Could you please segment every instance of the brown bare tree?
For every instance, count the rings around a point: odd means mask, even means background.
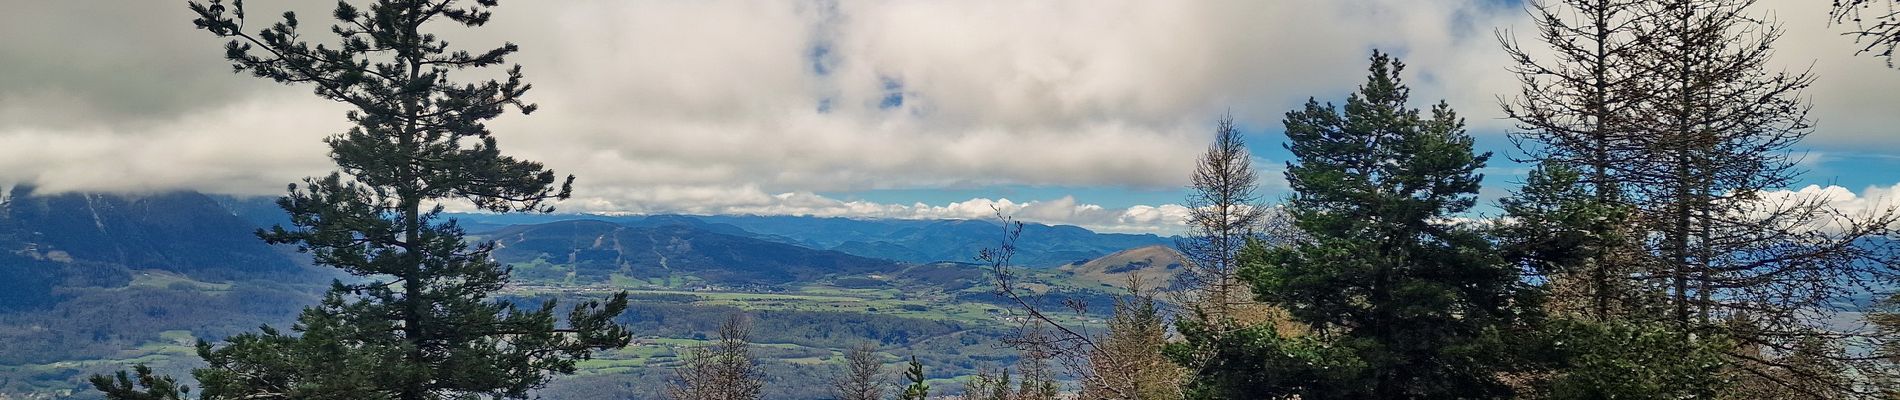
[[[1041,399],[1060,391],[1055,377],[1056,367],[1077,379],[1091,399],[1170,399],[1178,397],[1153,397],[1132,389],[1144,386],[1115,381],[1136,373],[1149,382],[1178,381],[1182,372],[1159,355],[1164,342],[1166,323],[1156,308],[1152,292],[1141,291],[1144,286],[1138,279],[1129,282],[1134,294],[1119,300],[1113,318],[1127,324],[1112,324],[1106,334],[1090,328],[1080,320],[1087,310],[1073,299],[1057,299],[1025,289],[1019,273],[1011,262],[1024,225],[998,212],[998,218],[1002,223],[1002,239],[996,247],[984,249],[978,258],[988,264],[995,293],[1012,303],[1010,319],[1019,324],[1005,342],[1023,353],[1017,367],[1020,372],[1019,384],[1010,389],[1008,369],[983,372],[966,387],[966,397],[1005,399]],[[1133,304],[1144,304],[1151,315],[1130,314],[1144,309]],[[1134,330],[1147,325],[1151,330],[1144,333]],[[1050,302],[1059,302],[1062,312],[1051,306]]]
[[[882,400],[884,387],[881,381],[883,376],[882,365],[876,354],[877,347],[869,343],[861,343],[848,349],[845,355],[846,369],[843,374],[835,378],[832,383],[834,394],[839,400]]]
[[[1184,297],[1194,316],[1211,326],[1230,327],[1239,324],[1236,309],[1256,305],[1248,285],[1239,280],[1237,254],[1248,240],[1257,239],[1268,216],[1268,208],[1262,205],[1257,193],[1258,179],[1241,133],[1230,116],[1224,116],[1217,123],[1215,141],[1200,158],[1192,177],[1192,191],[1186,202],[1190,212],[1186,222],[1191,234],[1176,243],[1187,261],[1185,272],[1180,275],[1188,289]]]
[[[1285,324],[1279,311],[1256,301],[1249,286],[1238,277],[1237,253],[1249,240],[1268,240],[1278,244],[1298,240],[1302,236],[1283,219],[1275,219],[1276,213],[1259,203],[1258,180],[1242,136],[1230,115],[1217,122],[1215,142],[1202,157],[1192,178],[1195,190],[1187,202],[1192,211],[1187,221],[1191,234],[1177,243],[1188,265],[1180,278],[1185,290],[1174,294],[1196,319],[1224,330],[1239,326],[1266,323]],[[1009,343],[1027,352],[1047,352],[1047,358],[1081,380],[1082,387],[1105,398],[1126,399],[1156,398],[1134,390],[1125,382],[1110,382],[1097,371],[1147,373],[1160,374],[1143,378],[1163,382],[1179,374],[1178,370],[1157,367],[1130,370],[1159,358],[1161,341],[1154,341],[1152,349],[1138,351],[1126,338],[1113,349],[1103,346],[1115,334],[1096,332],[1065,317],[1069,314],[1086,314],[1081,304],[1067,299],[1054,299],[1021,288],[1020,277],[1009,260],[1015,253],[1022,225],[999,212],[1004,237],[998,246],[984,249],[978,258],[989,265],[996,294],[1014,303],[1020,327]],[[1052,312],[1051,302],[1058,302],[1068,312]]]
[[[1826,357],[1842,363],[1869,363],[1878,357],[1801,350],[1806,346],[1856,347],[1854,343],[1870,340],[1872,332],[1837,326],[1835,307],[1892,279],[1897,254],[1889,238],[1900,219],[1892,209],[1852,212],[1841,210],[1821,196],[1777,195],[1801,174],[1791,148],[1812,131],[1808,104],[1801,94],[1815,79],[1808,71],[1774,71],[1768,63],[1781,30],[1775,22],[1749,11],[1755,0],[1658,0],[1644,5],[1655,17],[1635,34],[1643,44],[1636,57],[1648,73],[1634,88],[1655,96],[1639,105],[1631,126],[1642,127],[1645,148],[1623,179],[1650,239],[1648,254],[1658,261],[1647,277],[1666,293],[1669,319],[1683,331],[1729,337],[1739,344],[1727,357],[1733,370],[1811,396],[1830,397],[1813,389],[1819,385],[1844,393],[1873,396],[1880,390],[1850,383],[1828,384],[1828,377],[1791,367],[1790,357]],[[1891,369],[1861,368],[1867,374],[1892,374]]]
[[[1510,31],[1498,31],[1498,38],[1513,61],[1511,70],[1520,81],[1520,91],[1514,98],[1500,100],[1504,111],[1518,126],[1510,136],[1524,156],[1516,161],[1574,167],[1582,173],[1576,183],[1594,206],[1612,209],[1626,207],[1629,201],[1621,180],[1634,173],[1629,170],[1644,155],[1643,132],[1630,125],[1637,110],[1654,94],[1635,89],[1648,72],[1648,66],[1636,59],[1644,43],[1638,35],[1646,24],[1653,23],[1654,12],[1644,7],[1645,0],[1557,0],[1532,2],[1528,7],[1535,29],[1537,46],[1549,52],[1528,51]],[[1620,220],[1592,223],[1605,229],[1595,233],[1593,255],[1557,271],[1534,269],[1526,272],[1547,274],[1563,298],[1548,303],[1556,312],[1599,320],[1615,318],[1641,306],[1642,299],[1632,298],[1637,289],[1630,277],[1638,272],[1642,262],[1640,236],[1627,227],[1627,213],[1607,213]]]
[[[750,323],[743,314],[733,314],[719,328],[717,341],[711,344],[693,348],[685,357],[685,365],[676,370],[677,378],[667,392],[668,398],[675,400],[755,400],[760,398],[763,386],[763,377],[758,368],[757,361],[751,353],[748,340],[751,330]]]
[[[1900,46],[1900,0],[1834,0],[1831,15],[1834,23],[1847,24],[1851,23],[1854,30],[1847,33],[1856,37],[1856,43],[1863,45],[1856,54],[1877,56],[1886,59],[1889,67],[1895,67],[1893,60],[1896,46]]]

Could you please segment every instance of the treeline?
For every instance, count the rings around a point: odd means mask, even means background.
[[[1886,398],[1895,395],[1900,319],[1856,300],[1890,293],[1896,281],[1896,210],[1843,210],[1821,198],[1786,194],[1801,172],[1794,146],[1814,129],[1803,92],[1815,79],[1808,71],[1774,71],[1768,61],[1781,29],[1745,0],[1568,0],[1531,3],[1535,41],[1528,45],[1508,31],[1499,34],[1523,90],[1500,103],[1515,123],[1513,157],[1534,167],[1493,218],[1471,217],[1491,154],[1474,152],[1462,118],[1446,103],[1413,109],[1399,61],[1375,51],[1367,81],[1340,106],[1315,100],[1286,114],[1287,180],[1295,193],[1284,204],[1264,205],[1255,194],[1257,180],[1237,129],[1225,119],[1194,174],[1192,236],[1179,246],[1191,261],[1183,307],[1165,336],[1151,306],[1117,309],[1117,324],[1098,336],[1047,318],[1015,342],[1026,354],[1050,354],[1079,379],[1082,397],[1126,399],[1347,398]],[[1046,399],[1047,391],[981,393],[987,399]],[[1837,19],[1855,15],[1879,1],[1837,2]],[[1870,52],[1889,57],[1894,37],[1869,34]],[[1875,21],[1852,20],[1872,32],[1892,32],[1894,13]],[[994,267],[1006,279],[1011,232]],[[1863,329],[1841,321],[1872,310]],[[1021,309],[1033,317],[1046,313],[1023,301]]]

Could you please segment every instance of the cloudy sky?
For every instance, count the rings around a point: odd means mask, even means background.
[[[1376,47],[1402,56],[1418,103],[1444,98],[1468,118],[1482,150],[1510,152],[1496,98],[1515,89],[1493,32],[1525,27],[1527,16],[1515,0],[1169,1],[850,1],[517,0],[504,2],[490,26],[444,32],[457,44],[485,47],[512,40],[542,110],[530,116],[508,115],[492,124],[504,150],[578,176],[576,198],[560,206],[571,212],[791,214],[915,218],[982,218],[995,206],[1026,219],[1116,231],[1177,232],[1192,161],[1211,139],[1214,119],[1231,112],[1248,134],[1269,198],[1285,196],[1279,117],[1309,97],[1338,101],[1364,78],[1365,57]],[[222,41],[194,28],[182,1],[0,0],[0,109],[0,185],[31,183],[50,191],[150,191],[184,189],[243,195],[275,195],[289,182],[330,170],[320,139],[345,129],[341,106],[315,99],[306,87],[283,86],[232,73],[222,59]],[[1808,92],[1819,128],[1802,147],[1806,189],[1861,203],[1881,203],[1900,181],[1900,73],[1876,58],[1854,56],[1855,43],[1827,21],[1825,0],[1763,0],[1756,12],[1778,18],[1787,30],[1775,59],[1781,68],[1812,68],[1821,80]],[[294,9],[316,26],[327,2],[250,0],[253,16]],[[1487,200],[1507,192],[1523,169],[1501,161],[1487,171]]]

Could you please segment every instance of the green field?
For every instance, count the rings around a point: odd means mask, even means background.
[[[544,398],[642,397],[645,390],[663,385],[689,349],[706,344],[715,326],[732,313],[747,313],[765,328],[754,331],[754,355],[784,388],[783,398],[810,398],[823,389],[825,380],[842,362],[843,349],[857,343],[872,343],[893,372],[914,355],[925,361],[933,385],[949,389],[980,367],[1008,365],[1016,353],[1000,344],[1000,339],[1012,326],[1010,308],[986,296],[990,286],[972,280],[986,276],[967,272],[963,282],[931,282],[881,276],[839,277],[754,290],[710,287],[690,276],[635,278],[620,274],[593,282],[578,282],[560,266],[540,262],[515,266],[519,283],[503,291],[504,299],[559,298],[566,304],[626,290],[635,301],[625,319],[637,336],[628,347],[603,351],[577,363],[576,374],[555,379]],[[272,318],[229,309],[257,291],[258,282],[207,282],[160,271],[136,271],[127,286],[101,290],[92,295],[124,302],[124,311],[96,310],[109,323],[113,312],[192,312],[197,324],[155,329],[149,332],[101,333],[113,347],[83,355],[0,366],[0,398],[96,398],[84,381],[88,375],[122,370],[136,364],[148,364],[163,373],[188,379],[190,369],[202,365],[195,355],[195,342],[202,337],[215,342],[224,335],[255,330],[258,320],[284,329],[300,303],[281,304]],[[1058,291],[1104,292],[1097,283],[1079,281],[1053,271],[1029,271],[1024,277],[1034,282],[1023,286],[1039,292]],[[141,301],[155,292],[200,299],[224,299],[230,304],[215,306],[201,300]],[[1086,327],[1098,326],[1100,317],[1061,313],[1068,323]],[[161,313],[148,320],[165,321],[176,318]],[[156,310],[152,302],[166,303]]]

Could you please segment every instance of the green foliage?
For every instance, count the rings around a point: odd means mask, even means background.
[[[1545,397],[1557,399],[1659,399],[1710,398],[1722,392],[1728,383],[1723,376],[1723,350],[1733,347],[1731,342],[1717,338],[1690,339],[1691,346],[1682,346],[1687,335],[1670,328],[1667,324],[1620,321],[1598,322],[1567,319],[1554,319],[1544,324],[1540,341],[1525,341],[1528,357],[1549,362],[1554,374],[1536,384]]]
[[[1541,277],[1552,298],[1547,308],[1557,313],[1584,316],[1594,320],[1638,319],[1661,316],[1657,305],[1662,299],[1659,294],[1649,292],[1628,278],[1636,273],[1642,257],[1640,243],[1632,243],[1631,211],[1628,206],[1608,203],[1591,192],[1580,171],[1557,162],[1544,162],[1529,172],[1523,185],[1512,196],[1499,200],[1506,217],[1491,232],[1499,243],[1500,256],[1516,265],[1523,271]]]
[[[1499,236],[1505,237],[1504,258],[1523,261],[1525,270],[1551,275],[1569,273],[1585,260],[1600,256],[1604,253],[1602,248],[1607,239],[1603,237],[1614,230],[1608,225],[1622,220],[1623,211],[1613,206],[1596,203],[1585,185],[1580,185],[1581,173],[1575,169],[1561,164],[1547,162],[1539,165],[1528,174],[1522,187],[1512,196],[1500,200],[1500,205],[1509,220],[1498,229]]]
[[[930,387],[925,381],[925,377],[922,363],[914,356],[912,356],[904,375],[909,384],[900,394],[899,400],[924,400],[929,396]]]
[[[389,399],[391,394],[377,390],[378,368],[396,365],[400,362],[396,357],[387,356],[350,349],[351,345],[339,340],[351,326],[341,326],[329,319],[315,321],[323,325],[304,327],[301,336],[292,336],[266,326],[256,333],[248,333],[231,337],[223,347],[215,348],[205,341],[198,344],[198,354],[210,365],[192,372],[203,387],[203,399],[239,398],[260,393],[277,393],[294,398],[307,398],[332,396],[367,399]],[[338,297],[333,294],[324,300],[326,304],[337,301]]]
[[[1131,278],[1128,285],[1132,293],[1116,300],[1113,314],[1107,323],[1108,334],[1100,339],[1088,359],[1091,376],[1086,377],[1081,393],[1081,398],[1102,399],[1153,400],[1172,400],[1182,398],[1180,385],[1185,371],[1168,358],[1164,351],[1169,342],[1167,324],[1153,292],[1144,290],[1138,278]]]
[[[1287,209],[1308,239],[1292,247],[1270,248],[1257,244],[1242,250],[1243,272],[1262,301],[1284,308],[1294,320],[1308,326],[1324,351],[1365,365],[1362,373],[1291,374],[1315,380],[1304,386],[1206,389],[1211,383],[1197,375],[1196,391],[1232,394],[1250,398],[1296,392],[1304,397],[1443,398],[1503,397],[1513,392],[1498,377],[1512,367],[1495,348],[1501,335],[1535,309],[1514,268],[1502,260],[1482,232],[1449,221],[1473,205],[1488,154],[1474,154],[1462,121],[1446,103],[1435,105],[1428,117],[1406,106],[1410,94],[1399,78],[1403,65],[1375,51],[1368,80],[1342,109],[1310,100],[1303,110],[1288,112],[1285,122],[1289,148],[1298,162],[1288,164],[1287,179],[1296,192]],[[1288,374],[1272,359],[1266,366],[1250,367],[1270,376]],[[1273,349],[1280,341],[1258,339],[1258,348]],[[1212,361],[1244,363],[1245,359]]]
[[[189,387],[180,385],[171,377],[155,376],[148,366],[141,364],[134,366],[136,378],[129,377],[125,371],[119,371],[112,377],[96,375],[88,380],[98,390],[104,393],[107,399],[114,400],[181,400],[189,391]]]
[[[1312,398],[1336,398],[1348,396],[1370,384],[1365,379],[1366,364],[1346,349],[1331,346],[1309,337],[1287,337],[1270,325],[1251,326],[1222,333],[1195,321],[1183,320],[1176,324],[1183,340],[1167,344],[1164,353],[1180,365],[1194,365],[1182,390],[1183,398],[1202,400],[1249,398],[1274,399],[1301,396]]]

